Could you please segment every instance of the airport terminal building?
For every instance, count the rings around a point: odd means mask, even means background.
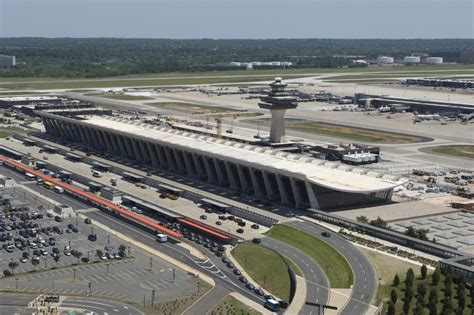
[[[304,155],[275,150],[269,147],[259,146],[150,124],[116,117],[104,116],[85,116],[67,117],[39,111],[47,133],[63,140],[88,146],[112,156],[118,156],[165,170],[175,172],[234,190],[257,199],[266,199],[300,208],[309,208],[327,210],[386,203],[391,200],[393,188],[399,185],[398,179],[388,175],[378,174],[361,168],[318,159]]]

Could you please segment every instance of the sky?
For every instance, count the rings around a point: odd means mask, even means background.
[[[406,38],[474,38],[474,1],[470,0],[260,0],[0,0],[0,37],[108,37],[131,38],[230,38]]]

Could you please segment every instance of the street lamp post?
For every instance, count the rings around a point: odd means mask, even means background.
[[[76,268],[73,268],[73,280],[75,283],[76,279]]]
[[[151,306],[153,306],[154,305],[155,293],[156,290],[154,289],[152,289],[152,295]]]
[[[173,268],[172,270],[173,272],[173,279],[172,281],[174,284],[175,280],[175,273],[176,269]]]
[[[107,278],[109,275],[109,263],[107,263],[106,266],[107,274]]]
[[[149,260],[150,271],[152,271],[153,259],[154,258],[150,257]]]
[[[15,277],[16,285],[16,289],[18,292],[18,280],[20,279],[16,278]]]

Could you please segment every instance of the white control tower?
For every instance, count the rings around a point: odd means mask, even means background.
[[[259,97],[262,102],[258,104],[260,108],[270,110],[272,116],[270,136],[270,143],[281,143],[285,142],[285,125],[284,116],[287,109],[292,109],[297,107],[297,101],[296,97],[290,96],[284,91],[287,85],[288,84],[283,83],[281,77],[276,77],[274,82],[270,84],[271,88],[271,92],[266,96]]]

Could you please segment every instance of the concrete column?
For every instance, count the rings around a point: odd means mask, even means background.
[[[115,154],[114,153],[114,148],[112,144],[111,140],[108,135],[108,133],[102,130],[100,130],[100,132],[105,143],[105,149],[106,149],[108,154],[111,155]]]
[[[94,131],[98,140],[99,144],[99,150],[101,151],[105,151],[106,145],[105,140],[103,139],[101,131],[99,129],[95,129]]]
[[[253,187],[254,193],[256,197],[260,197],[263,196],[262,189],[258,183],[255,173],[255,171],[254,169],[249,167],[249,171],[252,185]]]
[[[286,110],[287,109],[277,109],[279,110],[273,109],[275,110],[271,110],[272,119],[271,123],[270,138],[270,142],[274,143],[278,143],[285,142],[285,122],[284,117]]]
[[[143,156],[139,146],[138,141],[137,139],[129,138],[129,142],[131,143],[133,150],[133,156],[134,156],[136,161],[140,162],[144,162],[145,160],[144,156]]]
[[[187,175],[190,176],[195,176],[198,174],[195,172],[194,163],[189,156],[186,152],[182,151],[182,153],[186,167],[187,171]]]
[[[145,145],[147,146],[149,153],[150,159],[151,157],[151,162],[153,166],[158,166],[159,164],[156,152],[155,151],[152,143],[148,142]]]
[[[302,207],[303,205],[303,199],[296,183],[295,179],[290,177],[290,182],[292,189],[295,201],[295,206],[298,207]]]
[[[57,136],[57,137],[61,138],[63,137],[62,132],[63,134],[62,127],[61,129],[57,120],[52,120],[52,121],[54,128],[55,132],[55,136]]]
[[[284,205],[288,205],[289,203],[289,199],[281,178],[279,174],[275,174],[276,181],[278,186],[280,197],[281,200],[279,201]]]
[[[238,172],[239,177],[242,189],[242,191],[246,192],[246,193],[251,191],[251,183],[249,183],[248,178],[247,179],[243,170],[243,166],[241,165],[236,165]]]
[[[221,170],[220,166],[218,164],[218,160],[214,158],[213,159],[213,160],[215,167],[218,179],[218,183],[221,185],[222,185],[226,184],[226,180],[224,175]]]
[[[154,144],[154,147],[157,153],[158,159],[159,159],[159,163],[161,168],[169,168],[169,162],[168,164],[165,154],[163,153],[163,149],[164,150],[162,146],[158,144]]]
[[[108,132],[107,131],[107,136],[110,141],[111,144],[113,149],[113,153],[114,155],[118,155],[120,154],[120,150],[116,141],[116,139],[112,133]]]
[[[224,162],[229,179],[230,184],[230,188],[234,190],[238,190],[240,189],[239,186],[237,182],[237,180],[239,179],[235,178],[234,173],[233,173],[229,162],[225,161]]]
[[[128,155],[124,141],[124,140],[122,135],[114,135],[117,142],[119,146],[120,150],[120,155],[125,158],[129,156]]]
[[[315,209],[320,210],[319,202],[318,201],[315,195],[310,183],[306,181],[305,180],[305,185],[306,187],[309,200],[311,208]]]
[[[168,164],[169,168],[169,170],[176,171],[178,171],[177,166],[176,158],[174,157],[173,152],[170,151],[173,150],[167,147],[163,147],[164,149]]]
[[[145,146],[143,142],[144,141],[138,140],[133,141],[136,142],[140,149],[140,151],[143,157],[143,161],[146,163],[152,164],[151,163],[151,158],[149,156],[148,151]]]
[[[195,168],[196,171],[199,178],[201,178],[205,177],[205,172],[202,168],[201,164],[199,162],[199,158],[195,153],[191,153],[192,157],[192,160],[194,164]]]
[[[135,149],[133,143],[129,137],[125,136],[123,136],[123,138],[128,155],[128,158],[131,159],[136,159],[136,154],[134,151]]]
[[[78,132],[80,136],[81,140],[81,143],[85,145],[87,145],[88,144],[86,135],[85,134],[83,128],[84,130],[84,127],[80,125],[76,126],[78,127]]]
[[[209,162],[208,157],[204,156],[202,156],[205,169],[207,176],[209,182],[214,182],[214,183],[218,182],[217,177],[216,179],[212,170],[212,166],[210,163],[213,161]]]
[[[270,181],[266,172],[267,171],[262,171],[262,176],[264,180],[265,190],[266,188],[267,197],[271,200],[275,199],[274,198],[274,194]]]
[[[179,172],[186,172],[186,168],[181,158],[181,156],[179,156],[180,152],[176,149],[172,148],[174,149],[171,149],[173,153],[178,169]]]
[[[87,128],[87,132],[89,133],[90,140],[93,145],[94,148],[96,149],[100,147],[98,140],[95,134],[93,129],[91,128]]]

